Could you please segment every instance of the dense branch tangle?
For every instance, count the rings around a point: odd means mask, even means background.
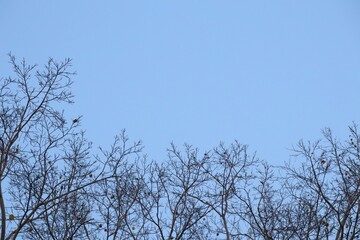
[[[70,90],[72,83],[71,59],[65,59],[62,63],[50,59],[41,72],[36,65],[27,65],[25,61],[18,63],[13,55],[9,55],[15,76],[2,79],[0,89],[0,181],[1,240],[21,238],[28,239],[81,239],[90,238],[100,228],[95,225],[92,214],[94,208],[93,203],[97,192],[92,189],[107,181],[118,178],[118,172],[114,170],[126,156],[137,153],[141,148],[140,143],[127,147],[127,139],[124,133],[120,134],[122,145],[116,151],[122,154],[115,159],[109,155],[101,160],[90,156],[91,143],[87,141],[82,131],[78,130],[80,117],[69,120],[59,108],[65,103],[73,103],[73,96]]]

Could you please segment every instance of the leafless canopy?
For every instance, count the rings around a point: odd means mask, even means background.
[[[0,239],[51,239],[55,240],[84,239],[152,239],[170,240],[191,239],[267,239],[359,239],[360,195],[360,138],[356,124],[349,127],[349,140],[341,141],[337,140],[330,129],[323,130],[323,140],[312,142],[300,141],[293,151],[294,155],[289,163],[275,167],[257,158],[247,146],[235,141],[228,145],[222,143],[213,149],[202,151],[186,143],[182,149],[172,143],[167,151],[167,158],[161,161],[147,160],[141,141],[131,142],[124,130],[117,135],[109,149],[101,148],[96,150],[80,128],[81,117],[68,117],[63,110],[65,104],[73,103],[73,96],[70,90],[74,73],[71,69],[71,59],[58,62],[50,58],[45,66],[27,65],[25,61],[17,62],[14,56],[9,55],[14,75],[0,79]]]

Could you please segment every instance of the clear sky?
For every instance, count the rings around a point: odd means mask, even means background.
[[[7,55],[10,51],[19,58],[25,57],[30,63],[44,64],[49,56],[60,60],[66,57],[73,58],[73,69],[77,71],[73,91],[76,96],[76,103],[66,109],[70,116],[84,115],[83,127],[96,146],[108,146],[116,133],[125,128],[132,139],[142,139],[151,159],[165,159],[166,149],[173,140],[178,146],[186,142],[203,150],[211,148],[221,142],[230,143],[235,139],[250,145],[250,149],[257,152],[259,157],[279,165],[290,158],[288,149],[300,139],[315,139],[321,136],[320,129],[331,126],[340,137],[347,137],[347,126],[353,122],[360,123],[360,1],[304,0],[221,1],[203,0],[160,1],[110,0],[97,1],[87,0],[52,0],[12,1],[0,0],[0,76],[10,74]]]

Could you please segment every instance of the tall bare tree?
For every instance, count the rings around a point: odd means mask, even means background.
[[[129,140],[124,131],[116,137],[114,143],[109,151],[102,149],[102,153],[105,158],[105,163],[108,163],[105,171],[111,173],[112,178],[107,179],[94,186],[92,196],[95,202],[93,211],[97,217],[95,229],[97,229],[99,239],[145,239],[149,234],[148,226],[145,218],[141,210],[141,206],[138,199],[144,198],[147,193],[145,178],[148,172],[148,165],[145,157],[141,155],[143,147],[140,141],[130,144]],[[99,162],[103,161],[101,157],[97,157]]]
[[[318,140],[313,143],[307,143],[300,141],[295,149],[295,153],[304,160],[297,164],[290,164],[286,167],[287,173],[287,185],[293,199],[302,206],[301,215],[306,218],[301,219],[301,224],[306,226],[303,228],[306,239],[316,238],[327,239],[357,239],[360,235],[359,220],[360,212],[360,136],[356,125],[352,124],[349,128],[350,135],[347,141],[341,142],[333,136],[332,131],[328,128],[323,131],[324,138],[322,141]]]
[[[75,134],[76,122],[68,122],[61,111],[57,110],[54,106],[64,103],[71,103],[73,96],[69,89],[72,83],[70,78],[74,73],[68,70],[71,65],[71,59],[67,59],[59,63],[50,58],[42,71],[36,71],[36,65],[27,65],[25,61],[17,63],[15,57],[10,54],[10,62],[16,76],[6,78],[1,81],[0,92],[0,149],[1,153],[0,166],[0,195],[1,229],[0,240],[14,238],[22,231],[24,226],[31,223],[42,212],[44,207],[57,199],[48,185],[54,177],[56,164],[60,160],[59,149],[67,140],[68,136]],[[14,209],[14,213],[7,211],[4,190],[7,184],[10,188],[10,193],[15,200],[28,199],[23,203],[22,210]],[[16,223],[11,226],[11,231],[7,227],[7,219]],[[15,202],[10,202],[9,208]],[[21,215],[17,214],[24,211]]]
[[[244,230],[243,219],[245,215],[244,195],[245,191],[250,185],[255,176],[253,173],[259,161],[254,154],[248,153],[248,147],[236,141],[229,146],[221,144],[212,151],[206,152],[204,156],[206,160],[202,167],[202,174],[209,178],[205,188],[197,197],[200,201],[210,208],[212,213],[210,218],[211,222],[213,236],[225,236],[226,239],[240,239]]]
[[[201,174],[204,159],[198,157],[198,151],[189,145],[185,145],[185,149],[184,153],[180,152],[173,143],[168,150],[168,159],[160,164],[152,164],[151,171],[147,182],[148,196],[141,199],[139,199],[141,204],[144,215],[151,225],[153,239],[208,239],[206,215],[210,212],[210,208],[194,196],[199,194],[207,182],[208,176]]]
[[[0,87],[0,204],[1,227],[0,239],[15,239],[20,236],[27,239],[65,239],[82,238],[88,235],[85,225],[91,222],[90,187],[107,179],[115,177],[111,171],[106,171],[109,161],[99,164],[90,159],[90,153],[91,145],[86,139],[83,132],[78,129],[80,117],[69,119],[60,108],[65,104],[73,103],[73,96],[70,91],[72,83],[71,77],[75,74],[71,70],[71,59],[66,59],[62,62],[56,62],[51,58],[41,71],[37,65],[27,65],[24,60],[18,63],[13,55],[9,55],[15,75],[1,80]]]

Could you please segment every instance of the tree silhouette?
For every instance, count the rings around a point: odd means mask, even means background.
[[[90,156],[91,144],[85,137],[83,131],[79,130],[80,117],[68,122],[64,112],[58,109],[63,103],[73,103],[73,96],[70,91],[72,83],[71,59],[66,59],[62,62],[56,62],[51,58],[41,71],[36,65],[27,65],[24,60],[18,64],[14,56],[9,55],[15,76],[6,78],[1,81],[0,92],[0,195],[1,229],[0,239],[15,239],[20,236],[27,239],[91,239],[95,230],[89,227],[94,226],[93,201],[95,192],[92,188],[99,188],[99,184],[119,177],[114,170],[122,159],[114,159],[110,157],[101,162]],[[130,152],[125,154],[134,154]]]
[[[71,59],[57,62],[50,58],[45,66],[27,65],[25,61],[17,62],[13,55],[9,55],[14,76],[1,79],[0,86],[0,209],[1,226],[0,240],[11,239],[151,239],[172,240],[189,239],[324,239],[358,239],[360,232],[359,224],[360,214],[360,138],[356,123],[349,127],[350,137],[344,141],[337,140],[330,129],[323,130],[323,139],[312,142],[300,141],[293,149],[292,160],[281,166],[274,166],[250,153],[248,146],[235,141],[228,145],[221,143],[216,147],[203,152],[186,143],[182,150],[172,143],[167,151],[167,158],[161,161],[149,160],[144,153],[141,141],[131,142],[124,130],[117,135],[109,149],[94,149],[81,128],[81,117],[68,117],[60,107],[73,102],[73,96],[70,90],[74,73],[71,69]]]

